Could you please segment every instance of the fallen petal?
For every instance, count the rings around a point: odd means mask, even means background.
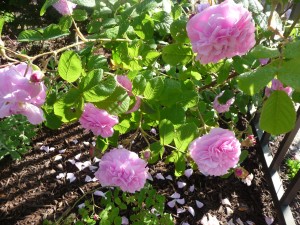
[[[250,222],[249,220],[245,222],[249,225],[255,225],[255,223],[251,221]]]
[[[187,184],[184,182],[182,182],[178,181],[177,184],[178,188],[182,188],[186,186]]]
[[[229,219],[231,220],[227,222],[227,225],[235,225],[233,221],[233,219]]]
[[[177,203],[181,204],[181,205],[185,204],[185,199],[183,198],[181,199],[176,199]]]
[[[189,223],[185,222],[183,222],[182,225],[191,225]]]
[[[56,177],[56,179],[60,179],[65,177],[66,175],[66,173],[59,173]]]
[[[85,182],[91,182],[92,180],[92,178],[88,175],[86,175],[85,180]]]
[[[155,175],[156,179],[158,179],[165,180],[164,176],[160,173],[158,173]]]
[[[66,152],[66,149],[63,149],[58,151],[60,152],[58,153],[62,154]]]
[[[76,160],[79,160],[81,156],[81,153],[80,153],[78,154],[74,157]]]
[[[129,221],[127,217],[123,216],[122,217],[121,216],[122,220],[121,224],[124,225],[128,225],[129,223]]]
[[[229,200],[227,199],[229,198],[224,198],[226,199],[222,199],[222,201],[221,201],[223,205],[227,205],[231,206],[231,204]]]
[[[244,224],[239,217],[238,219],[237,217],[236,221],[238,224],[239,225],[244,225]]]
[[[171,198],[176,199],[180,198],[180,194],[176,192],[174,193],[170,196]]]
[[[76,162],[74,159],[70,159],[67,161],[74,165]]]
[[[189,188],[190,193],[191,192],[194,192],[195,188],[194,184],[193,186],[192,184]]]
[[[196,204],[198,208],[201,208],[205,205],[203,203],[197,200],[196,199]]]
[[[74,182],[76,179],[75,175],[73,174],[75,173],[67,173],[67,174],[66,178],[69,179],[70,183]]]
[[[187,210],[183,208],[177,208],[177,214],[180,214],[185,212]]]
[[[83,144],[85,146],[89,146],[91,144],[88,142],[84,141]]]
[[[176,201],[177,200],[172,200],[167,203],[167,204],[170,208],[174,208]]]
[[[89,170],[93,172],[94,172],[99,168],[95,166],[90,165],[92,166],[89,166]]]
[[[189,178],[193,173],[193,169],[186,169],[184,173],[187,178]]]
[[[98,190],[94,192],[94,195],[98,196],[103,197],[106,199],[107,197],[104,195],[106,194],[101,191],[98,191]]]
[[[75,139],[70,142],[73,142],[75,145],[79,142],[77,141],[79,140]]]
[[[228,216],[232,214],[233,214],[233,210],[229,207],[226,207],[226,212]]]
[[[83,204],[79,204],[78,207],[79,209],[80,207],[80,209],[85,207],[85,203],[81,203]]]
[[[94,157],[93,162],[96,163],[100,161],[100,159],[96,157]]]
[[[54,159],[54,161],[57,161],[62,159],[62,156],[60,155],[56,155]]]
[[[166,179],[173,181],[173,179],[171,175],[167,175],[169,176],[166,176]]]
[[[273,224],[274,220],[274,218],[272,217],[265,216],[265,222],[268,224],[266,225],[270,225]]]
[[[189,206],[188,209],[188,210],[193,217],[195,216],[195,212],[193,208]]]

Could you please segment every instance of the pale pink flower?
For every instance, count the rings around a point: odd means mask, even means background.
[[[126,90],[129,96],[134,96],[132,92],[132,84],[128,77],[124,75],[117,75],[116,78],[117,82]],[[135,96],[135,101],[136,99],[135,105],[129,110],[125,113],[130,113],[134,112],[138,110],[141,104],[141,98],[137,96]]]
[[[113,115],[108,114],[108,112],[104,110],[100,109],[99,109],[92,104],[91,103],[87,103],[84,107],[84,111],[79,120],[80,123],[82,127],[88,130],[91,130],[94,134],[98,136],[99,135],[103,137],[104,138],[110,137],[112,136],[114,132],[113,127],[114,126],[118,123],[118,117]]]
[[[229,169],[235,167],[238,163],[241,152],[240,143],[236,138],[233,132],[225,129],[219,128],[214,128],[207,134],[202,136],[196,139],[190,144],[189,148],[190,154],[192,158],[196,163],[200,171],[205,174],[216,176],[221,176],[227,173]]]
[[[143,188],[145,184],[146,180],[148,176],[148,172],[147,163],[143,160],[139,158],[137,154],[126,149],[117,149],[115,148],[104,154],[99,163],[99,170],[95,173],[95,177],[98,179],[102,186],[115,186],[120,187],[122,191],[133,193]]]
[[[213,108],[219,113],[223,113],[229,111],[230,106],[234,103],[235,99],[233,98],[230,99],[224,104],[219,103],[218,97],[219,99],[224,93],[224,92],[223,90],[220,94],[215,97],[213,104]]]
[[[31,82],[30,77],[31,79],[32,74],[39,73],[39,71],[34,71],[30,66],[25,63],[20,64],[11,66],[0,69],[0,118],[1,118],[15,114],[21,114],[27,117],[28,121],[33,124],[37,124],[41,123],[44,119],[43,112],[40,107],[45,102],[46,96],[46,88],[43,82]]]
[[[60,14],[65,15],[72,15],[73,11],[73,9],[77,6],[76,4],[66,0],[58,0],[57,2],[52,5]]]
[[[226,0],[220,4],[209,7],[192,17],[187,24],[187,31],[189,39],[191,40],[193,51],[197,53],[197,58],[202,64],[215,63],[224,58],[230,58],[237,55],[245,55],[255,44],[255,28],[251,13],[240,4],[236,4],[233,0]]]
[[[282,83],[278,80],[277,79],[273,79],[272,82],[271,88],[267,87],[265,89],[265,94],[268,98],[271,95],[272,91],[279,90],[281,90],[285,92],[290,96],[292,92],[293,91],[291,87],[287,86],[288,87],[284,87]]]

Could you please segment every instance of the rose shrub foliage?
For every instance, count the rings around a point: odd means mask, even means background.
[[[196,6],[197,12],[186,13],[191,9],[189,1],[140,1],[132,0],[124,2],[120,0],[112,1],[46,0],[39,14],[47,13],[47,8],[53,6],[63,16],[56,24],[52,24],[42,29],[26,30],[19,34],[19,42],[48,41],[75,33],[79,40],[65,47],[34,56],[28,56],[15,53],[17,65],[8,65],[0,70],[0,118],[16,114],[25,115],[31,124],[39,124],[45,120],[45,124],[51,128],[58,128],[63,123],[79,121],[82,127],[91,131],[97,136],[97,149],[103,152],[111,145],[114,149],[104,154],[100,162],[96,175],[103,186],[119,186],[123,191],[134,192],[140,190],[145,183],[147,175],[146,162],[130,150],[138,133],[147,141],[147,147],[139,152],[149,152],[148,163],[154,163],[161,159],[175,164],[175,175],[180,176],[184,173],[189,157],[193,159],[201,172],[207,175],[221,176],[229,172],[231,168],[238,166],[241,154],[240,138],[249,135],[235,129],[241,113],[247,114],[249,104],[262,110],[261,128],[273,134],[289,132],[293,127],[295,120],[295,111],[292,100],[299,101],[300,82],[298,78],[300,69],[296,66],[300,56],[294,49],[300,47],[299,40],[292,41],[279,35],[279,41],[269,34],[268,17],[259,1],[255,0],[253,4],[248,5],[243,1],[226,0],[213,6],[203,5]],[[49,70],[45,67],[42,72],[33,68],[33,63],[42,56],[47,57]],[[121,134],[128,134],[129,138],[121,141],[128,149],[116,149],[119,144],[117,140]],[[281,112],[290,117],[279,126]],[[272,88],[266,88],[266,99],[262,97],[263,90],[273,79]],[[3,57],[9,60],[3,52],[8,49],[0,42]],[[146,132],[154,128],[158,130],[157,135]],[[276,108],[276,102],[283,102],[284,107]],[[167,148],[172,148],[169,154],[165,154]],[[267,118],[277,114],[271,121]],[[291,88],[295,90],[290,98]],[[221,123],[226,129],[219,128]]]

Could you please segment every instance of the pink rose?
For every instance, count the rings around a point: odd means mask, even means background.
[[[126,90],[129,96],[134,96],[132,92],[132,84],[128,77],[124,75],[117,75],[116,78],[117,82]],[[129,110],[125,113],[130,113],[134,112],[138,110],[141,104],[141,98],[137,96],[135,96],[136,101],[134,106]]]
[[[200,137],[196,139],[190,144],[189,148],[190,154],[192,158],[197,164],[199,169],[202,173],[206,175],[221,176],[227,173],[229,169],[237,165],[241,152],[240,143],[235,137],[233,132],[225,129],[219,128],[213,128],[209,133]]]
[[[46,88],[43,82],[32,82],[30,79],[33,74],[40,73],[40,71],[33,71],[31,67],[25,63],[20,64],[11,66],[0,69],[0,118],[1,118],[15,114],[21,114],[27,117],[28,121],[33,124],[37,124],[41,123],[44,119],[43,112],[40,107],[45,101],[46,97]]]
[[[235,100],[234,98],[229,99],[225,104],[223,104],[219,103],[218,98],[222,96],[224,93],[224,92],[223,90],[220,94],[215,97],[213,104],[213,108],[219,113],[223,113],[229,111],[230,106],[232,105]]]
[[[271,95],[272,91],[277,90],[281,90],[285,92],[290,96],[292,92],[293,91],[291,87],[287,86],[288,87],[284,87],[282,83],[278,80],[277,79],[273,79],[272,82],[271,88],[267,87],[265,89],[265,96],[269,97]]]
[[[148,176],[148,172],[147,163],[143,160],[139,158],[137,154],[126,149],[122,148],[118,149],[115,148],[104,154],[99,163],[99,170],[95,173],[95,177],[98,179],[102,186],[115,186],[120,187],[122,191],[133,193],[143,188],[145,184],[146,180]]]
[[[209,7],[210,7],[210,4],[208,3],[201,3],[197,5],[197,9],[198,13],[202,12],[204,10]]]
[[[98,136],[99,135],[103,137],[104,138],[110,137],[112,136],[114,132],[113,127],[115,125],[119,122],[117,116],[111,115],[106,111],[101,109],[99,109],[92,104],[91,103],[87,103],[84,107],[84,111],[79,120],[80,123],[82,127],[88,130],[91,130],[94,134]]]
[[[58,0],[58,2],[57,2],[52,5],[60,14],[65,15],[71,15],[73,12],[73,10],[77,5],[69,1],[65,0]]]
[[[187,24],[187,32],[192,44],[193,51],[197,53],[197,59],[203,64],[211,63],[211,62],[215,63],[224,58],[230,58],[237,55],[245,55],[255,44],[255,27],[253,22],[251,13],[245,9],[242,5],[234,3],[234,0],[226,0],[220,4],[209,7],[192,17]]]

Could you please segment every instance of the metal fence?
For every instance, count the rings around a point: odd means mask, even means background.
[[[270,134],[267,133],[260,130],[258,126],[258,119],[253,121],[252,126],[254,134],[258,137],[258,146],[263,154],[264,158],[263,163],[266,171],[268,171],[266,175],[268,180],[271,185],[271,192],[274,203],[277,210],[279,223],[281,225],[296,225],[290,206],[289,206],[291,202],[295,197],[300,189],[300,169],[285,190],[279,174],[279,168],[282,162],[285,158],[285,156],[297,133],[300,127],[300,106],[297,112],[297,118],[295,126],[293,130],[285,135],[278,148],[273,158],[269,148],[269,144]]]

